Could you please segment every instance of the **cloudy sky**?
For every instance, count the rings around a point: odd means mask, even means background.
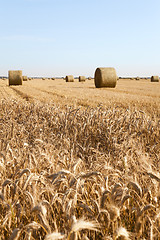
[[[118,76],[141,76],[160,75],[160,0],[0,0],[0,75],[8,76],[8,70],[23,70],[23,75],[34,76],[64,76],[68,74],[72,74],[76,76],[82,75],[89,76],[93,76],[97,67],[115,67],[117,71]]]

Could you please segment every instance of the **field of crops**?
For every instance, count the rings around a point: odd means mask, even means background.
[[[26,239],[43,239],[47,240],[60,239],[75,240],[102,239],[106,240],[135,239],[160,240],[160,82],[152,83],[148,80],[142,79],[138,81],[126,79],[120,79],[117,83],[117,87],[113,89],[103,88],[99,89],[95,88],[93,79],[81,83],[77,80],[72,83],[67,83],[63,79],[49,80],[35,79],[24,82],[22,86],[8,86],[8,80],[0,80],[0,239]]]

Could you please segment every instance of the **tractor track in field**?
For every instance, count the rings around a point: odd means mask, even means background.
[[[15,87],[10,86],[11,89],[20,97],[22,97],[20,98],[28,102],[34,102],[34,98],[27,94],[22,91],[20,91],[20,90],[15,88]]]
[[[35,95],[34,92],[31,94],[30,95],[24,92],[22,87],[22,90],[15,88],[17,87],[10,86],[10,87],[16,94],[17,95],[22,99],[28,102],[32,102],[32,103],[36,101],[40,101],[40,102],[44,103],[46,102],[44,98],[44,96],[40,96],[40,95],[39,93],[37,97],[36,93]],[[32,86],[32,89],[34,89],[38,91],[39,92],[47,94],[58,97],[65,98],[65,96],[50,92],[49,92],[45,90],[41,90],[43,89],[37,88]],[[28,92],[30,90],[29,88]],[[47,101],[48,103],[48,100]]]
[[[52,92],[42,89],[35,87],[31,87],[33,88],[44,93],[46,93],[50,95],[62,98],[67,98],[65,96],[54,92]]]
[[[6,97],[2,88],[0,90],[0,99],[5,99],[6,101]]]
[[[83,107],[90,107],[91,105],[89,104],[92,104],[83,99],[75,99],[75,96],[68,96],[53,92],[50,92],[50,91],[35,87],[31,87],[34,88],[34,89],[39,91],[41,92],[57,98],[56,100],[55,98],[51,99],[51,100],[58,103],[59,104],[60,102],[64,104],[64,102],[69,102],[69,104],[72,104],[76,102],[77,105]]]
[[[6,97],[4,93],[4,87],[1,87],[0,89],[0,93],[1,99],[6,99]]]
[[[2,97],[2,98],[6,100],[7,99],[11,98],[11,96],[8,92],[7,90],[6,92],[6,87],[4,86],[3,85],[0,89],[0,94]]]

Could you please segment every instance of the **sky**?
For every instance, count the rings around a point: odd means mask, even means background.
[[[0,0],[0,76],[8,76],[8,70],[23,70],[23,75],[32,76],[55,76],[59,77],[69,75],[80,76],[78,75],[93,76],[97,67],[115,67],[118,76],[143,76],[160,75],[160,0]]]

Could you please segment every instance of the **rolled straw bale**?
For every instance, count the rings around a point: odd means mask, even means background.
[[[84,76],[79,76],[79,82],[85,82],[86,81],[86,77]]]
[[[88,77],[88,80],[92,80],[92,77]]]
[[[136,80],[139,81],[141,79],[138,77],[136,77]]]
[[[151,76],[151,82],[159,82],[159,76]]]
[[[11,70],[9,72],[8,70],[9,80],[9,85],[22,85],[22,71],[20,70],[13,70],[15,71]]]
[[[45,78],[42,78],[42,80],[45,80]]]
[[[66,82],[74,82],[74,76],[73,75],[70,75],[66,76]]]
[[[51,80],[55,80],[54,76],[52,79],[51,77]]]
[[[23,81],[27,81],[28,79],[28,77],[26,76],[22,76]]]
[[[116,72],[117,71],[113,68],[97,68],[95,72],[95,74],[94,79],[96,88],[106,87],[110,88],[114,88],[116,87],[117,79],[118,78]]]

